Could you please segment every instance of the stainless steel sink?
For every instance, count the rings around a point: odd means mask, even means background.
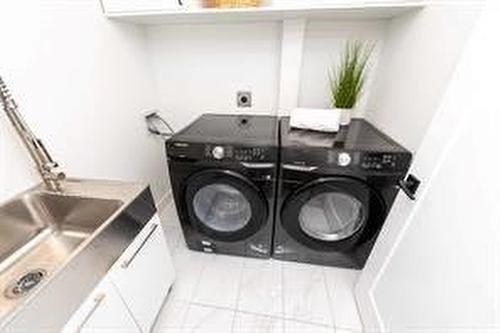
[[[44,328],[50,331],[60,329],[71,314],[97,284],[136,235],[140,232],[142,225],[154,212],[154,205],[148,187],[143,184],[103,181],[67,180],[64,193],[46,192],[42,186],[31,189],[0,206],[0,332],[9,321],[15,329],[27,330]],[[45,308],[51,311],[46,315],[42,315]]]
[[[25,247],[32,249],[46,242],[54,243],[60,252],[70,253],[75,248],[115,212],[119,209],[123,202],[114,200],[67,196],[49,193],[29,193],[12,201],[0,208],[0,262],[21,250]]]

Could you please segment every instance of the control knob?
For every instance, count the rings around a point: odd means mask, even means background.
[[[338,155],[338,159],[337,162],[339,166],[345,167],[349,165],[351,163],[352,159],[349,153],[343,152]]]
[[[221,146],[217,146],[213,148],[212,153],[212,154],[214,158],[219,160],[223,158],[224,158],[225,152],[223,147]]]

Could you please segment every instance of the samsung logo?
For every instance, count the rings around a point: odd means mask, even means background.
[[[189,147],[189,144],[187,143],[176,142],[172,144],[176,147],[177,147],[186,148],[184,147]]]

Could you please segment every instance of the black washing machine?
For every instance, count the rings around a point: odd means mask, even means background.
[[[398,183],[406,174],[411,162],[411,153],[363,119],[353,119],[350,125],[333,134],[290,129],[289,118],[282,118],[280,122],[280,135],[281,145],[278,194],[273,257],[278,259],[358,269],[363,267],[398,192]]]
[[[188,247],[193,250],[254,257],[270,257],[272,250],[272,240],[278,152],[278,121],[276,117],[251,115],[227,115],[205,114],[167,141],[166,147],[173,195],[184,234]]]

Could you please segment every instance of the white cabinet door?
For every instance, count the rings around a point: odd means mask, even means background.
[[[112,332],[135,333],[140,332],[125,304],[123,302],[114,285],[105,278],[100,284],[92,293],[77,312],[72,317],[63,330],[64,333],[87,332],[99,333],[100,332]]]
[[[106,13],[128,12],[149,11],[154,11],[169,10],[176,9],[181,7],[183,2],[182,0],[116,0],[101,0],[104,9]]]
[[[174,268],[166,242],[164,233],[157,215],[155,215],[125,252],[118,264],[111,272],[111,278],[130,311],[143,332],[149,332],[174,280]]]
[[[500,71],[497,61],[500,57],[500,48],[495,44],[498,39],[500,4],[497,0],[490,0],[480,17],[437,113],[416,156],[412,171],[423,180],[416,202],[411,202],[400,195],[396,201],[360,279],[356,292],[366,331],[389,332],[499,332],[500,320],[498,304],[500,268],[500,229],[498,207],[500,180],[497,175],[499,162],[498,147],[500,140],[497,83]]]

